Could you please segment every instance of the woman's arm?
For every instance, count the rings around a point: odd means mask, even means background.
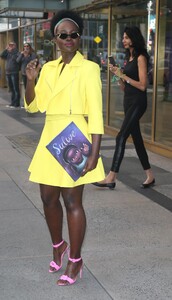
[[[8,50],[6,49],[4,50],[0,53],[0,57],[3,59],[6,59],[8,55]]]
[[[18,63],[21,63],[23,57],[23,53],[22,52],[18,54],[20,55],[17,56],[16,62]]]
[[[120,77],[120,79],[117,84],[119,85],[121,90],[124,91],[125,87],[125,83]]]
[[[101,142],[101,134],[92,134],[92,150],[90,155],[87,160],[85,167],[83,171],[83,175],[84,175],[88,172],[96,168],[98,162],[100,146]]]
[[[35,81],[38,75],[40,69],[40,65],[37,66],[38,61],[39,60],[35,59],[31,61],[30,61],[26,68],[27,84],[26,83],[25,99],[28,106],[34,99],[35,97],[35,89],[34,91],[35,85]]]
[[[96,167],[99,155],[100,146],[101,142],[101,134],[92,134],[92,147],[91,156],[94,162],[95,166]]]
[[[141,55],[138,58],[138,67],[139,81],[137,81],[122,73],[122,72],[119,68],[115,67],[110,67],[110,71],[114,74],[119,77],[123,80],[127,82],[129,84],[142,91],[145,91],[147,86],[147,60],[145,56]]]

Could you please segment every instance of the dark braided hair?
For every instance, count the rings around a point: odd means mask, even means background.
[[[70,10],[61,10],[57,12],[53,17],[51,21],[50,28],[52,34],[54,37],[54,29],[57,23],[64,18],[69,18],[73,20],[78,24],[79,28],[79,34],[82,35],[84,26],[83,24],[83,20],[78,13],[75,12]]]

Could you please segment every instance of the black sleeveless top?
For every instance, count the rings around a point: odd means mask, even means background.
[[[134,80],[139,81],[138,66],[138,61],[137,57],[134,57],[132,61],[128,61],[125,66],[124,69],[124,74],[130,78]],[[140,97],[145,97],[146,100],[146,91],[142,91],[134,87],[126,82],[125,81],[125,86],[124,93],[125,97],[136,96],[137,98],[137,94]]]

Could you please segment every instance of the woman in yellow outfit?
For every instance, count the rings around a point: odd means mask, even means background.
[[[35,60],[31,61],[27,66],[26,72],[27,76],[27,82],[25,100],[25,107],[27,111],[33,113],[39,111],[43,113],[46,112],[45,125],[37,148],[29,168],[31,181],[36,182],[40,184],[40,191],[47,223],[50,233],[53,245],[53,260],[50,264],[49,272],[55,272],[61,269],[63,261],[63,257],[69,247],[67,242],[63,240],[62,233],[63,210],[59,199],[61,194],[64,202],[67,214],[70,247],[68,263],[64,275],[57,281],[58,285],[67,285],[72,284],[76,281],[78,273],[82,274],[83,262],[81,256],[81,248],[85,234],[86,224],[86,218],[82,203],[82,197],[85,183],[86,184],[104,179],[104,171],[102,161],[99,152],[101,137],[103,133],[102,100],[100,73],[99,66],[93,62],[87,60],[82,56],[78,50],[81,36],[83,29],[83,20],[77,13],[66,10],[57,13],[51,20],[51,31],[61,52],[61,57],[54,61],[50,61],[43,66],[37,83],[35,88],[35,80],[38,75],[40,67]],[[62,131],[68,126],[73,121],[91,143],[92,147],[91,153],[88,158],[80,178],[75,181],[64,169],[48,150],[47,145]]]

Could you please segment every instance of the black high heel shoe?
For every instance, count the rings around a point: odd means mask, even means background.
[[[145,188],[143,189],[148,188],[154,186],[155,182],[155,179],[153,179],[152,182],[148,183],[143,183],[141,184],[141,188]]]
[[[98,187],[108,187],[110,189],[114,189],[116,185],[116,183],[115,182],[109,183],[101,183],[96,182],[92,183],[92,184]]]

